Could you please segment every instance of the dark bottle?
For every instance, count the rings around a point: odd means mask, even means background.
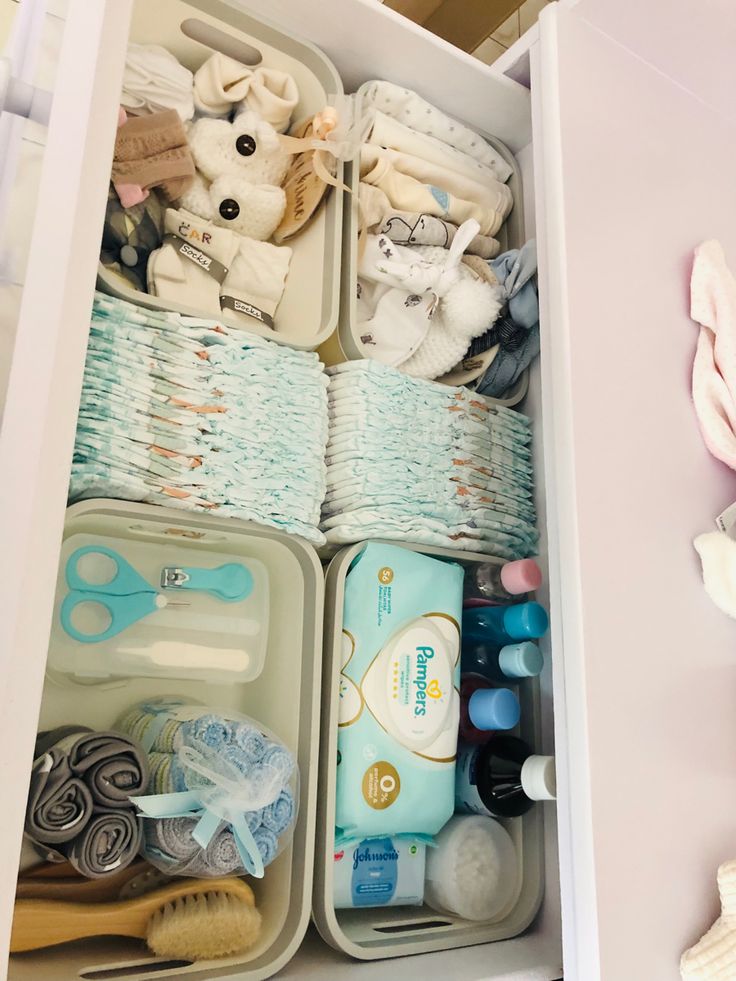
[[[480,746],[459,745],[456,769],[456,812],[480,814],[501,818],[516,817],[525,814],[533,805],[535,801],[555,799],[556,791],[554,757],[535,755],[525,742],[513,736],[499,735]]]
[[[517,683],[526,678],[535,677],[541,673],[543,666],[543,656],[538,646],[532,642],[527,641],[515,644],[507,645],[500,648],[493,646],[469,643],[463,645],[461,661],[462,673],[479,675],[489,681],[504,684],[511,682]]]
[[[480,676],[472,676],[462,677],[460,693],[461,697],[459,735],[460,740],[469,743],[482,743],[487,741],[492,732],[511,729],[518,724],[520,716],[520,706],[516,695],[507,688],[496,688]]]

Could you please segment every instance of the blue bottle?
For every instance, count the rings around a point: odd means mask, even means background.
[[[464,644],[483,644],[500,648],[513,643],[542,637],[547,631],[549,622],[547,613],[540,604],[532,601],[516,605],[479,607],[464,610],[462,621],[462,639]]]
[[[526,678],[538,676],[543,669],[543,657],[539,648],[535,643],[528,641],[504,646],[500,648],[484,644],[476,644],[472,642],[463,644],[461,663],[462,673],[479,675],[489,681],[504,684],[510,681],[518,682]]]

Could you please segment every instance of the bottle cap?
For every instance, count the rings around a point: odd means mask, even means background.
[[[555,763],[554,757],[550,756],[532,755],[523,764],[521,770],[521,782],[524,793],[532,800],[539,801],[556,799],[556,786]]]
[[[496,689],[478,689],[471,696],[468,703],[468,712],[472,725],[481,730],[493,731],[511,729],[518,724],[520,716],[520,708],[518,700],[513,692],[505,688]]]
[[[498,662],[499,668],[506,677],[513,679],[518,679],[537,676],[541,673],[543,666],[543,656],[538,646],[532,642],[527,641],[505,646],[499,652]]]
[[[502,566],[500,574],[501,584],[508,593],[515,595],[526,593],[538,589],[542,581],[542,573],[537,563],[531,558],[508,562]]]
[[[504,611],[503,620],[503,628],[512,639],[520,641],[538,638],[545,634],[549,625],[548,615],[541,605],[533,601],[507,607]]]

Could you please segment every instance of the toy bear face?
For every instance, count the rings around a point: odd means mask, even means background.
[[[238,114],[232,123],[226,120],[203,118],[196,121],[189,131],[189,142],[196,166],[202,175],[211,181],[223,176],[237,176],[255,184],[269,184],[280,186],[286,174],[291,157],[282,150],[278,135],[273,127],[253,111],[247,110]]]

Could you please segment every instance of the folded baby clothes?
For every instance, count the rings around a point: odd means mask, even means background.
[[[494,185],[499,179],[495,168],[487,166],[456,147],[436,138],[414,130],[376,108],[370,111],[370,130],[366,138],[366,142],[382,147],[408,154],[464,176],[478,182]]]
[[[129,797],[141,792],[148,784],[148,766],[145,754],[137,742],[117,732],[95,732],[84,727],[71,725],[39,734],[35,750],[24,832],[47,860],[59,862],[68,859],[83,876],[95,878],[123,868],[133,860],[141,844],[141,828]]]
[[[408,359],[420,346],[427,334],[437,298],[432,292],[422,295],[359,277],[357,284],[356,322],[358,338],[364,355],[387,365],[398,366]]]
[[[361,148],[361,168],[370,169],[378,159],[388,160],[396,170],[425,184],[439,188],[455,196],[475,203],[491,212],[498,212],[501,223],[510,212],[513,204],[513,197],[507,185],[492,178],[486,181],[473,179],[440,165],[409,154],[378,146],[366,144]]]
[[[220,117],[228,115],[232,109],[242,103],[248,108],[256,112],[279,132],[284,132],[288,127],[291,116],[298,103],[299,95],[295,80],[288,73],[263,67],[252,69],[219,52],[215,52],[194,74],[194,104],[199,115]]]
[[[370,231],[378,235],[385,235],[396,244],[409,245],[432,245],[449,248],[456,234],[458,226],[428,214],[403,211],[393,208],[386,194],[377,186],[361,182],[359,188],[360,210],[364,225]],[[497,240],[489,236],[477,235],[465,247],[466,252],[487,259],[495,257],[501,249]]]
[[[398,120],[415,131],[435,138],[459,150],[493,170],[500,181],[507,181],[513,172],[511,167],[503,157],[474,131],[441,111],[413,91],[389,82],[378,80],[369,84],[364,94],[364,105],[377,108],[386,115]]]
[[[283,293],[292,253],[291,249],[285,246],[278,246],[241,236],[239,249],[222,284],[220,292],[220,304],[223,311],[230,313],[245,326],[251,326],[254,321],[273,330],[275,313]]]
[[[423,212],[459,225],[470,219],[475,219],[479,225],[479,232],[484,235],[495,235],[502,225],[505,215],[475,202],[458,197],[439,187],[424,183],[396,169],[389,158],[375,155],[374,149],[364,146],[361,151],[361,181],[378,187],[386,194],[392,207],[403,211]]]
[[[194,112],[192,73],[186,68],[165,48],[155,45],[137,44],[132,42],[128,45],[120,104],[131,114],[140,115],[174,108],[183,122],[191,119]]]
[[[199,310],[204,313],[217,314],[220,310],[220,288],[240,246],[240,237],[183,210],[167,209],[165,217],[165,233],[162,247],[150,255],[147,270],[148,291],[159,298]]]
[[[124,207],[128,207],[145,200],[151,188],[158,187],[166,199],[171,200],[178,198],[188,189],[194,179],[194,165],[181,119],[176,111],[172,109],[144,116],[127,118],[118,128],[112,167],[112,181]]]

